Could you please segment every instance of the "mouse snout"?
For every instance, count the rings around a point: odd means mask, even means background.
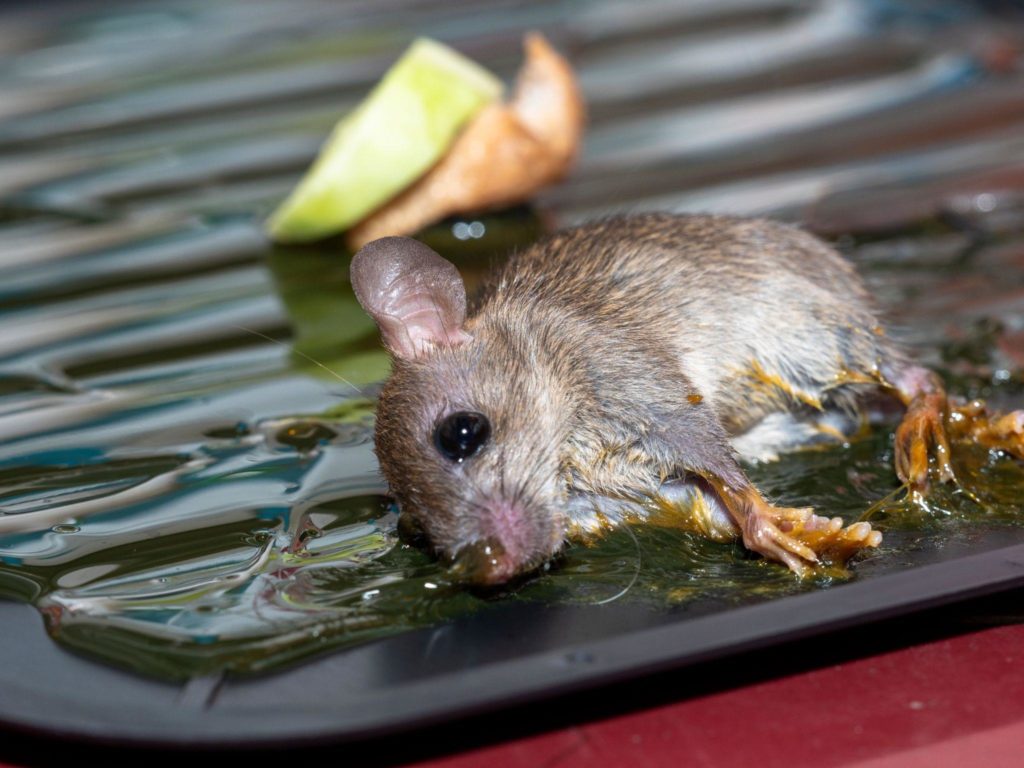
[[[463,546],[455,553],[451,574],[459,580],[483,586],[501,584],[534,568],[554,554],[561,541],[561,536],[556,536],[553,521],[545,516],[533,514],[513,503],[502,501],[488,505],[478,521],[479,536]]]
[[[458,580],[483,586],[497,585],[506,582],[519,572],[519,564],[509,556],[498,539],[492,537],[471,543],[460,549],[454,560],[451,570],[452,575]]]

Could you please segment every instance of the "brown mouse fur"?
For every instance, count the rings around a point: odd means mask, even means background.
[[[352,261],[352,280],[358,299],[379,324],[394,367],[380,395],[375,442],[380,465],[403,512],[415,518],[440,554],[461,560],[467,580],[497,584],[547,561],[563,546],[574,498],[639,499],[667,493],[674,481],[695,484],[718,511],[717,528],[741,534],[745,545],[802,573],[826,551],[846,556],[881,539],[865,522],[846,527],[804,509],[778,508],[764,500],[739,466],[737,453],[762,458],[821,432],[817,424],[828,414],[856,413],[859,393],[882,386],[895,390],[908,404],[940,390],[934,377],[913,365],[883,330],[876,309],[852,267],[829,246],[801,230],[776,222],[715,216],[654,214],[610,219],[556,233],[510,259],[475,297],[467,317],[465,291],[456,269],[420,243],[406,238],[385,238],[366,245]],[[460,411],[485,415],[491,431],[472,454],[457,460],[442,454],[435,432],[443,420]],[[924,440],[933,407],[920,408],[915,445]]]

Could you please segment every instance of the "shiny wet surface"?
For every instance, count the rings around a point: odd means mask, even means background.
[[[388,365],[347,283],[347,256],[336,242],[305,248],[270,246],[259,223],[302,172],[334,120],[359,98],[415,32],[450,41],[507,77],[515,69],[522,30],[541,26],[577,63],[593,116],[585,153],[574,176],[526,210],[472,217],[434,228],[430,241],[471,274],[540,231],[540,221],[563,224],[618,210],[708,210],[791,218],[834,240],[860,266],[902,335],[964,395],[1024,406],[1024,75],[1020,27],[959,3],[738,2],[635,8],[629,3],[481,4],[472,14],[396,4],[268,3],[165,4],[92,10],[69,6],[13,15],[0,48],[0,382],[0,594],[37,605],[58,643],[132,669],[172,678],[267,670],[312,654],[480,613],[516,610],[515,605],[630,605],[629,611],[703,613],[832,585],[847,575],[824,572],[814,583],[796,583],[784,570],[670,525],[634,526],[570,548],[553,568],[500,594],[477,594],[454,585],[425,551],[400,543],[370,447],[373,387]],[[944,489],[924,508],[902,501],[891,471],[891,434],[884,430],[841,448],[798,454],[750,472],[772,498],[856,519],[865,514],[887,534],[883,548],[853,569],[860,578],[925,562],[941,552],[1019,538],[1020,466],[1001,457],[966,451],[960,458],[971,495]]]

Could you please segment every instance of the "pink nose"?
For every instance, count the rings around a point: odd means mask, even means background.
[[[520,571],[521,564],[508,554],[498,539],[490,538],[471,543],[458,551],[450,572],[456,579],[481,586],[491,586],[506,582]]]

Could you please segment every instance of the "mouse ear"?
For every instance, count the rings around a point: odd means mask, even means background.
[[[409,359],[414,358],[435,347],[455,346],[471,339],[462,329],[466,311],[466,296],[464,284],[455,266],[419,241],[404,237],[386,237],[371,242],[361,248],[353,257],[350,268],[350,278],[357,300],[378,325],[384,345],[396,356]]]

